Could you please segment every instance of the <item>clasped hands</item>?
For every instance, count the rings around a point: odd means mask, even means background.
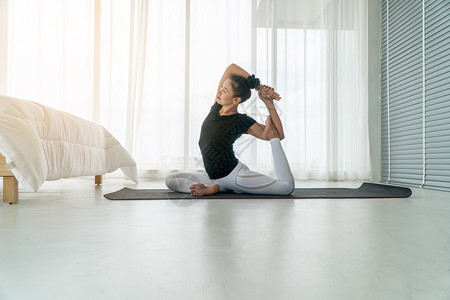
[[[272,87],[265,85],[260,85],[258,89],[258,95],[261,100],[266,101],[280,100],[281,99],[280,95],[276,92],[274,90]]]

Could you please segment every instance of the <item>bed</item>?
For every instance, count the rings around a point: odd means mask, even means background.
[[[0,157],[0,177],[3,177],[3,203],[10,203],[10,204],[19,202],[18,201],[18,183],[12,172],[7,169],[5,157],[4,158],[1,154]]]
[[[14,175],[7,167],[6,158],[0,154],[0,175],[3,179],[3,203],[13,204],[17,203],[19,198],[18,195],[18,182]],[[95,179],[94,184],[98,185],[102,184],[102,175],[95,175]]]
[[[105,128],[98,124],[35,102],[6,96],[0,96],[0,177],[3,177],[3,203],[18,203],[18,185],[23,186],[26,190],[37,191],[46,180],[55,180],[83,176],[96,176],[96,183],[100,184],[104,174],[112,172],[120,168],[127,177],[137,183],[137,177],[136,162],[126,150]]]

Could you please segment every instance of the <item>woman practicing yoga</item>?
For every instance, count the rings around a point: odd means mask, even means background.
[[[194,196],[202,196],[215,194],[221,191],[233,191],[243,193],[288,195],[293,192],[295,184],[289,165],[280,142],[284,137],[282,124],[275,107],[273,101],[282,99],[271,87],[259,84],[259,80],[235,64],[231,64],[225,71],[220,81],[214,104],[202,125],[199,143],[205,169],[207,174],[185,173],[178,173],[170,175],[165,179],[167,187],[177,192],[188,193]],[[250,170],[247,166],[237,159],[233,150],[233,143],[244,133],[250,134],[260,139],[270,141],[273,156],[276,179]],[[238,105],[249,99],[253,88],[257,89],[259,97],[265,104],[269,111],[269,115],[264,125],[258,123],[252,118],[244,114],[238,113]]]

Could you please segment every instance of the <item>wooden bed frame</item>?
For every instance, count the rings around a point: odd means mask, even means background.
[[[6,159],[0,154],[0,177],[3,177],[3,203],[7,203],[12,204],[18,203],[18,182],[11,171],[10,172],[6,166]],[[95,175],[95,184],[99,185],[102,184],[102,175]]]

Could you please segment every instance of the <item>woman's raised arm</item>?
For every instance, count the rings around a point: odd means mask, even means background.
[[[276,131],[278,136],[282,141],[285,137],[283,127],[275,106],[273,102],[275,100],[280,100],[281,98],[279,94],[275,92],[273,88],[265,85],[261,85],[258,94],[260,98],[265,104],[269,112],[268,122],[267,120],[265,125],[257,123],[250,127],[247,133],[252,135],[260,139],[264,140],[268,140],[267,131],[272,129]],[[274,128],[267,128],[267,124],[269,124]]]
[[[237,65],[233,63],[228,66],[223,74],[218,86],[217,90],[216,95],[215,101],[217,101],[218,94],[224,83],[227,79],[233,75],[238,75],[242,76],[246,78],[251,75],[248,72]]]

